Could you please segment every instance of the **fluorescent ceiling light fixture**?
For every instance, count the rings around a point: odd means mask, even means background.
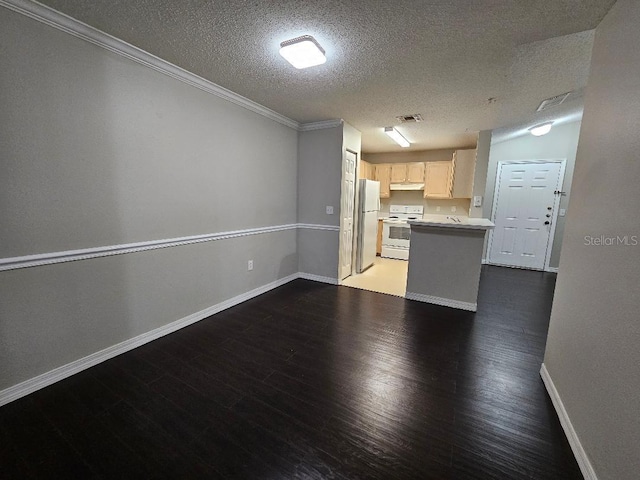
[[[532,135],[537,136],[541,136],[546,134],[549,133],[552,127],[553,122],[548,122],[536,126],[529,129]]]
[[[406,147],[405,148],[410,146],[410,142],[404,137],[393,127],[385,127],[384,132],[397,143],[402,147]]]
[[[281,47],[279,53],[290,63],[297,69],[302,69],[326,63],[325,51],[313,37],[309,35],[304,35],[293,39],[284,41],[280,45]]]

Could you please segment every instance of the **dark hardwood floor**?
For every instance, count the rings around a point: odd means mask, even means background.
[[[299,280],[125,354],[0,408],[0,478],[208,478],[287,479],[291,478],[380,479],[547,479],[582,478],[538,373],[542,361],[555,279],[555,275],[495,267],[484,267],[477,314],[365,291]]]

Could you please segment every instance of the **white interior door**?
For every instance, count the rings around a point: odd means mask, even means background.
[[[499,163],[494,201],[493,220],[496,225],[490,237],[489,254],[489,262],[494,264],[543,270],[545,269],[547,256],[550,252],[559,197],[564,169],[564,162],[536,162],[522,163]]]
[[[356,169],[357,159],[356,154],[347,151],[343,165],[343,170],[342,174],[343,182],[341,196],[341,219],[340,232],[341,236],[340,243],[340,255],[339,276],[341,280],[351,275],[352,271],[353,239]]]

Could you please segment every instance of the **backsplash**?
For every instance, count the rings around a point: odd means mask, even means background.
[[[424,214],[440,214],[447,215],[453,213],[450,207],[456,207],[456,215],[468,216],[470,201],[469,199],[424,199],[422,191],[391,191],[391,197],[381,199],[381,208],[379,216],[387,216],[389,212],[389,207],[391,204],[396,205],[424,205]],[[440,211],[437,210],[440,206]]]

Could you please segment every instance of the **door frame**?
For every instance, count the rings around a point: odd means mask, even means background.
[[[558,190],[562,191],[565,178],[566,162],[566,158],[558,158],[554,159],[509,160],[498,161],[496,175],[494,186],[493,202],[491,216],[491,220],[495,225],[496,214],[499,197],[500,178],[503,166],[514,164],[531,164],[554,163],[560,163],[559,182]],[[554,199],[552,218],[552,223],[553,227],[551,230],[545,254],[545,258],[543,271],[550,272],[556,269],[550,269],[550,261],[557,224],[561,195],[556,195]],[[538,270],[520,266],[500,264],[491,262],[491,252],[494,236],[494,229],[490,229],[487,244],[487,264],[501,266],[508,266],[514,268],[519,268],[533,270]]]
[[[359,201],[359,179],[360,155],[355,151],[345,147],[342,161],[341,170],[344,171],[344,165],[347,160],[346,156],[348,152],[355,156],[354,189],[353,209],[352,216],[353,220],[352,231],[351,268],[350,274],[343,278],[340,278],[342,273],[341,269],[343,233],[344,226],[342,220],[343,217],[342,206],[345,193],[342,187],[344,180],[341,176],[341,190],[339,216],[340,214],[338,265],[338,285],[341,285],[343,281],[351,276],[355,273],[355,250],[357,242],[356,234],[357,230],[358,214],[359,210],[357,202]]]
[[[350,152],[356,155],[357,160],[356,164],[354,196],[354,213],[352,255],[352,263],[351,276],[356,275],[357,273],[358,238],[358,234],[360,233],[360,198],[361,194],[360,189],[360,180],[365,177],[360,177],[360,168],[361,156],[356,152],[347,148],[345,152]]]

